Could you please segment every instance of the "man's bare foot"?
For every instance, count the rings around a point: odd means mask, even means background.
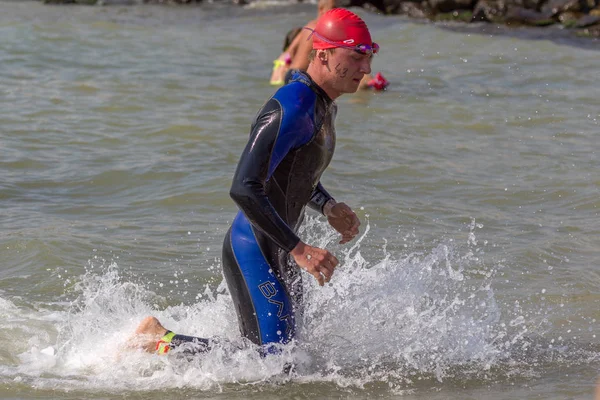
[[[155,352],[157,343],[168,331],[167,329],[162,326],[157,318],[150,316],[143,319],[136,329],[133,336],[128,341],[128,347],[139,348],[151,353]]]

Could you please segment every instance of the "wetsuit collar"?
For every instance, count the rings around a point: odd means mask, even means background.
[[[314,82],[308,73],[298,70],[297,69],[290,79],[290,83],[296,81],[301,82],[312,88],[314,91],[324,99],[325,99],[328,104],[333,103],[333,101],[323,89],[319,85]]]

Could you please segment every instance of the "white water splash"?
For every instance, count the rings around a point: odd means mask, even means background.
[[[444,380],[470,376],[479,377],[510,359],[513,349],[523,345],[522,338],[528,331],[527,321],[514,315],[505,322],[492,289],[496,268],[483,265],[472,228],[462,249],[451,241],[434,245],[429,251],[394,254],[387,251],[387,242],[382,239],[381,255],[365,258],[361,253],[361,245],[370,232],[368,223],[362,235],[349,249],[336,251],[341,261],[331,282],[320,288],[309,275],[304,275],[305,307],[297,342],[284,348],[280,355],[263,358],[240,337],[234,309],[224,283],[215,288],[207,288],[201,301],[194,304],[162,307],[166,300],[137,283],[123,281],[117,264],[95,265],[81,278],[74,289],[78,296],[57,320],[52,321],[53,334],[30,333],[29,346],[18,354],[20,362],[16,369],[0,371],[3,376],[31,377],[38,388],[95,388],[106,391],[140,390],[191,387],[220,392],[226,384],[271,384],[287,378],[281,371],[287,362],[297,364],[295,379],[301,382],[330,381],[337,385],[362,387],[367,383],[382,382],[397,390],[408,387],[416,380]],[[219,337],[227,343],[200,357],[184,358],[174,354],[165,357],[123,349],[124,344],[142,318],[153,314],[168,328],[179,333],[203,337]],[[336,248],[337,234],[317,218],[308,218],[301,233],[309,242],[319,246]],[[0,312],[19,314],[14,305],[0,306]]]
[[[504,329],[498,329],[501,316],[491,285],[494,271],[486,269],[470,250],[462,257],[451,244],[438,244],[426,254],[411,253],[398,257],[387,252],[383,243],[383,258],[371,263],[363,258],[359,249],[364,236],[344,256],[343,265],[338,268],[333,282],[319,291],[311,280],[305,283],[309,286],[305,314],[305,323],[300,342],[307,346],[332,377],[359,368],[362,382],[381,378],[408,381],[416,374],[432,374],[439,381],[452,374],[456,366],[476,364],[484,371],[494,365],[505,352],[496,345],[497,338],[510,334]],[[467,240],[474,245],[474,234],[472,229]],[[320,234],[324,241],[330,240],[331,234]]]

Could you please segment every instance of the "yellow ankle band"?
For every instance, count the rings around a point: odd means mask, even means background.
[[[160,354],[166,354],[170,349],[169,343],[171,342],[173,338],[176,334],[173,332],[169,331],[157,342],[156,349],[157,353]]]

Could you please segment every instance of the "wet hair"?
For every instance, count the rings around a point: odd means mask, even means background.
[[[286,35],[284,40],[283,51],[286,51],[288,47],[289,47],[296,36],[301,32],[302,28],[303,27],[298,27],[291,29]]]

